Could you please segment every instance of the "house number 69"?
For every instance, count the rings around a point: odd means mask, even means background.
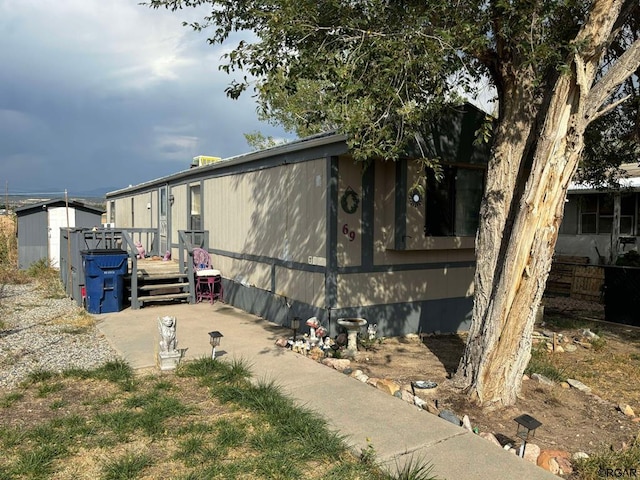
[[[356,232],[352,230],[350,230],[348,224],[344,224],[342,228],[342,233],[349,238],[349,241],[353,241],[355,240]]]

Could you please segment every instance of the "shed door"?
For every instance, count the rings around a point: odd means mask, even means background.
[[[160,237],[159,248],[159,255],[164,255],[168,250],[168,203],[167,186],[162,186],[159,190],[159,233]]]
[[[53,207],[48,209],[48,253],[52,268],[60,268],[60,228],[71,228],[75,227],[75,214],[73,210],[69,210],[69,225],[67,225],[67,209],[64,207]]]

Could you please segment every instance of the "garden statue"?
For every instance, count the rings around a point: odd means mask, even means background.
[[[368,338],[370,341],[375,340],[375,339],[377,335],[377,324],[370,324],[367,328]]]
[[[177,348],[176,330],[177,322],[176,317],[170,316],[158,317],[158,327],[160,334],[160,352],[166,353],[175,352]]]

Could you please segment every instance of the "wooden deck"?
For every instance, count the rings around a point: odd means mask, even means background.
[[[137,262],[138,277],[175,277],[180,275],[180,269],[178,263],[172,260],[168,261],[164,261],[159,259],[144,258],[146,259],[139,259]],[[129,267],[129,272],[131,269],[131,261]]]

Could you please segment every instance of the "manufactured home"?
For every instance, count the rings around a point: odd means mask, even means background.
[[[185,258],[185,238],[189,238],[210,253],[214,268],[222,272],[225,302],[286,326],[293,317],[317,316],[333,335],[338,331],[337,320],[343,317],[363,317],[383,335],[459,331],[469,327],[472,305],[474,265],[474,244],[489,147],[475,145],[475,134],[486,114],[467,105],[441,119],[421,140],[422,151],[442,161],[441,178],[436,179],[409,156],[400,160],[371,159],[366,165],[351,158],[346,136],[331,133],[319,135],[256,152],[197,165],[177,173],[107,194],[107,221],[116,229],[154,229],[157,233],[148,249],[176,260]]]

